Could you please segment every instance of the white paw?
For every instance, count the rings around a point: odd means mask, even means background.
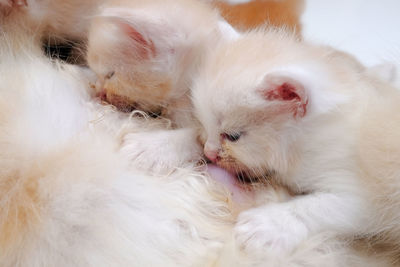
[[[300,242],[306,238],[308,234],[308,230],[304,223],[295,217],[295,216],[288,208],[287,204],[272,204],[267,206],[263,206],[240,213],[235,229],[235,239],[240,248],[247,252],[268,251],[275,253],[282,253],[289,252],[297,246]]]
[[[201,150],[194,137],[192,137],[192,131],[188,131],[184,130],[163,130],[148,132],[144,132],[130,133],[124,136],[121,152],[125,154],[134,165],[138,168],[155,173],[169,172],[190,162],[196,162],[200,160]]]

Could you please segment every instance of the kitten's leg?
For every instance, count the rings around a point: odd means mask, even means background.
[[[326,230],[334,231],[340,234],[354,234],[362,230],[360,226],[364,224],[369,218],[360,198],[355,194],[315,193],[298,197],[288,202],[265,205],[243,212],[239,217],[235,230],[236,240],[239,246],[246,250],[250,251],[263,249],[278,252],[282,252],[289,251],[296,247],[299,243],[311,235]]]
[[[164,172],[168,172],[191,162],[198,162],[201,158],[201,148],[196,140],[197,136],[194,130],[187,128],[186,129],[170,130],[160,130],[144,132],[129,133],[124,137],[121,152],[125,154],[131,159],[132,164],[139,168],[157,173]]]

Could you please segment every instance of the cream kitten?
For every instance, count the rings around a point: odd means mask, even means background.
[[[190,103],[188,92],[192,77],[207,47],[212,46],[221,35],[237,34],[229,25],[221,19],[215,10],[200,1],[190,0],[168,0],[132,1],[122,0],[112,2],[102,7],[100,13],[93,19],[89,35],[87,59],[90,67],[95,71],[98,76],[97,88],[106,100],[123,110],[129,111],[136,108],[163,115],[182,125],[190,121]]]
[[[246,178],[275,179],[291,188],[298,195],[293,200],[277,204],[266,204],[244,212],[240,215],[235,230],[236,241],[247,250],[264,249],[276,251],[285,251],[293,249],[303,240],[321,231],[332,230],[349,237],[364,236],[378,236],[399,244],[400,238],[400,200],[398,194],[400,187],[399,173],[400,161],[398,134],[400,130],[399,106],[400,92],[389,84],[370,74],[356,61],[344,54],[330,48],[311,45],[284,33],[260,30],[244,34],[235,40],[220,43],[208,56],[193,87],[193,100],[197,117],[203,127],[204,153],[212,161],[233,173]]]

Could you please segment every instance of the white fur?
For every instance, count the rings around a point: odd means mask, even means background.
[[[201,159],[201,148],[196,145],[196,134],[194,130],[188,129],[179,129],[177,130],[164,130],[145,132],[142,131],[125,135],[121,152],[125,154],[130,158],[132,163],[139,168],[155,173],[162,172],[169,172],[175,168],[184,166],[190,162],[195,163]]]
[[[31,47],[32,39],[27,36],[17,36],[17,32],[2,32],[0,42],[0,223],[0,266],[7,266],[231,266],[318,267],[322,265],[331,266],[390,266],[379,260],[371,261],[369,257],[357,253],[333,234],[320,234],[304,241],[294,252],[284,256],[274,255],[263,252],[248,253],[241,251],[231,240],[234,217],[230,194],[211,180],[208,176],[192,167],[177,168],[169,175],[161,177],[138,170],[121,148],[122,138],[127,131],[137,133],[144,129],[143,135],[134,136],[145,141],[152,124],[137,118],[127,116],[99,103],[88,92],[88,85],[92,75],[85,70],[68,66],[58,66],[42,57],[39,47]],[[282,199],[274,189],[262,199],[274,202]],[[161,135],[162,139],[166,136],[166,142],[173,136]],[[149,144],[149,150],[160,149]],[[159,131],[161,126],[154,127]]]
[[[385,236],[389,236],[399,244],[398,228],[393,217],[387,214],[398,213],[398,208],[387,202],[388,184],[398,189],[398,183],[392,184],[393,174],[398,177],[398,160],[390,161],[390,174],[382,177],[380,169],[373,168],[376,176],[365,172],[365,167],[375,161],[377,167],[387,171],[385,159],[369,153],[375,150],[397,160],[397,152],[378,146],[385,140],[396,146],[397,141],[391,138],[391,131],[381,130],[382,126],[371,126],[369,118],[374,112],[368,110],[379,110],[379,120],[387,120],[394,126],[397,122],[386,115],[395,110],[393,103],[399,100],[398,91],[365,71],[354,59],[330,48],[314,46],[294,39],[283,32],[254,31],[234,40],[221,42],[208,56],[193,89],[193,100],[197,116],[203,127],[207,154],[211,148],[221,157],[217,164],[234,172],[247,172],[251,175],[262,176],[271,171],[277,180],[286,185],[298,195],[292,200],[279,204],[266,204],[240,215],[235,229],[237,242],[249,250],[290,251],[309,236],[325,231],[334,231],[351,238],[359,236],[379,236],[386,231]],[[305,114],[298,116],[290,109],[281,109],[282,105],[289,105],[294,102],[270,99],[263,95],[262,87],[268,81],[275,86],[292,80],[307,108]],[[224,133],[241,133],[240,139],[233,141],[224,138]],[[400,202],[396,196],[391,195],[392,202]],[[371,137],[363,139],[364,135]],[[368,158],[367,164],[363,158]]]

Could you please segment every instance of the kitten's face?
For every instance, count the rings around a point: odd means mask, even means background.
[[[254,34],[242,37],[235,41],[220,44],[207,58],[200,74],[193,87],[193,100],[196,116],[204,128],[200,138],[204,146],[204,154],[212,161],[231,172],[249,177],[261,177],[272,174],[286,174],[298,162],[301,149],[302,126],[310,116],[327,111],[340,100],[335,93],[325,93],[320,96],[317,90],[324,88],[329,78],[325,76],[324,65],[313,58],[319,58],[323,53],[317,49],[304,46],[291,39],[279,34],[264,35]]]
[[[96,85],[97,92],[102,95],[105,100],[119,108],[121,110],[130,111],[135,108],[155,112],[167,103],[173,98],[179,97],[177,96],[183,92],[172,91],[171,88],[177,87],[181,81],[174,75],[181,74],[184,66],[184,62],[177,62],[184,56],[184,49],[177,52],[170,47],[168,53],[165,47],[156,47],[152,39],[137,31],[131,26],[122,22],[111,21],[107,18],[99,18],[94,20],[91,29],[89,38],[87,59],[90,67],[98,75],[98,81]]]
[[[123,109],[134,107],[149,111],[158,111],[172,102],[177,101],[188,92],[192,74],[209,40],[213,38],[218,29],[218,15],[201,2],[186,0],[155,0],[141,3],[124,3],[121,7],[111,6],[103,9],[101,14],[94,19],[90,30],[88,46],[88,64],[98,75],[97,89],[107,101]]]
[[[233,95],[219,101],[214,101],[200,102],[203,104],[196,104],[196,109],[197,115],[203,127],[200,139],[204,146],[204,152],[207,158],[231,172],[245,179],[264,178],[277,172],[282,173],[288,169],[288,164],[293,164],[295,159],[293,156],[296,149],[294,142],[296,133],[295,126],[297,119],[290,112],[286,113],[287,108],[278,105],[264,106],[251,103],[256,103],[245,94],[245,89],[241,92],[236,92],[231,88],[225,90]],[[258,97],[259,92],[254,89],[253,96]],[[217,90],[222,90],[220,86]]]

